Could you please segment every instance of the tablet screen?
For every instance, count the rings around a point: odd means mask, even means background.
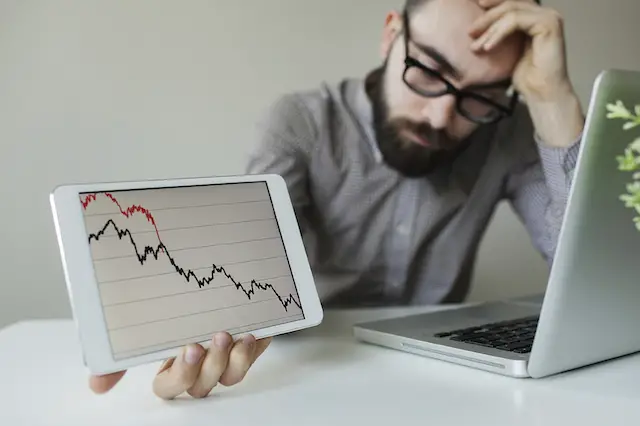
[[[224,330],[234,334],[303,319],[304,316],[266,181],[91,193],[83,193],[80,198],[87,236],[113,356],[118,360],[160,350],[178,347],[190,342],[209,340],[216,331]]]

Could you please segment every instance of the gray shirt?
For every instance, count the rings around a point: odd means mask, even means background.
[[[258,125],[256,143],[249,157],[247,173],[273,173],[281,175],[287,182],[323,306],[365,306],[448,303],[462,301],[468,292],[478,247],[498,203],[507,199],[524,224],[535,247],[550,264],[553,257],[579,148],[579,140],[569,149],[545,147],[537,137],[526,107],[521,103],[512,117],[479,130],[471,147],[449,168],[443,168],[424,178],[408,179],[385,165],[377,148],[372,127],[372,111],[363,80],[346,79],[334,85],[324,84],[318,89],[283,95],[274,102]]]

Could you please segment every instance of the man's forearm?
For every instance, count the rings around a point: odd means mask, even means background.
[[[537,133],[545,146],[556,148],[568,148],[576,142],[583,130],[585,119],[580,102],[576,94],[569,87],[549,99],[532,101],[528,105],[532,120]]]

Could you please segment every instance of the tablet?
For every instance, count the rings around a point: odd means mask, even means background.
[[[178,355],[185,344],[200,343],[206,348],[216,331],[227,331],[236,338],[248,332],[260,338],[296,331],[318,325],[322,320],[323,312],[285,181],[279,175],[246,175],[240,176],[65,185],[56,187],[49,197],[72,311],[77,325],[85,364],[93,374],[105,374]]]

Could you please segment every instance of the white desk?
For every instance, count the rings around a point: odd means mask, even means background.
[[[392,311],[328,312],[322,326],[294,335],[278,337],[251,370],[244,382],[232,388],[216,388],[211,397],[200,400],[182,397],[172,401],[159,400],[151,391],[151,381],[159,365],[145,366],[129,371],[123,380],[108,395],[96,396],[89,391],[73,324],[69,321],[42,321],[19,323],[0,331],[0,425],[59,425],[64,426],[143,425],[270,425],[321,426],[346,424],[395,426],[399,424],[496,426],[561,425],[640,425],[640,357],[630,357],[538,381],[507,378],[395,351],[358,343],[351,337],[349,325],[355,321],[408,312]]]

